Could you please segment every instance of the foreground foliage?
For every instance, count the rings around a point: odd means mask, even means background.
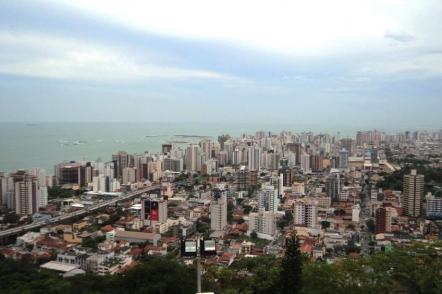
[[[320,262],[306,262],[304,258],[298,254],[296,247],[282,259],[270,256],[243,259],[233,263],[229,268],[212,266],[205,269],[203,280],[203,290],[218,293],[338,293],[442,293],[442,263],[440,255],[442,244],[432,246],[416,245],[405,250],[397,249],[388,253],[377,253],[370,257],[354,260],[348,259],[332,264],[327,264]],[[39,270],[36,266],[6,259],[0,262],[0,293],[73,293],[77,294],[86,293],[195,293],[195,269],[182,264],[172,257],[146,257],[141,264],[122,275],[100,277],[92,274],[64,279],[53,273]]]

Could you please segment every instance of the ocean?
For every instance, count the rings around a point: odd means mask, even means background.
[[[112,154],[121,150],[129,152],[136,152],[141,153],[145,151],[156,152],[160,151],[162,144],[172,140],[185,141],[191,141],[192,138],[175,137],[175,135],[187,135],[208,136],[216,140],[217,136],[223,134],[229,134],[233,136],[238,136],[244,133],[254,133],[260,130],[279,132],[283,130],[298,131],[313,131],[318,132],[327,130],[313,129],[303,126],[267,124],[260,125],[256,124],[210,123],[125,123],[116,122],[108,123],[18,123],[0,122],[0,171],[10,172],[19,169],[27,169],[36,167],[45,169],[48,174],[53,174],[54,165],[62,161],[94,160],[109,161]],[[353,130],[347,130],[348,135],[355,136]],[[332,130],[328,130],[333,135],[339,130]]]

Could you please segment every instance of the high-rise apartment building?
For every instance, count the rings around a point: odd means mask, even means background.
[[[392,219],[394,212],[395,214],[395,210],[393,207],[389,206],[384,206],[382,207],[381,207],[376,210],[375,227],[375,232],[376,234],[381,233],[388,233],[392,231]]]
[[[0,172],[0,200],[1,204],[11,210],[15,210],[15,206],[14,179],[10,176],[12,175],[4,172]]]
[[[283,158],[285,159],[280,160],[280,165],[279,174],[282,175],[282,179],[283,179],[282,185],[285,187],[290,187],[292,183],[292,175],[288,160],[288,159]]]
[[[186,149],[185,154],[185,166],[186,170],[193,172],[195,172],[200,171],[201,167],[201,160],[200,149],[199,145],[194,144],[190,144]]]
[[[225,151],[227,156],[226,161],[226,163],[231,164],[232,164],[233,150],[233,145],[232,141],[228,140],[229,141],[225,141],[221,149]]]
[[[81,187],[85,186],[92,181],[92,167],[90,162],[78,162],[73,161],[69,162],[63,162],[55,166],[55,179],[57,185],[77,185]]]
[[[426,196],[426,216],[429,217],[435,217],[439,218],[442,217],[442,197],[435,197],[437,196],[430,194],[432,193],[428,193]]]
[[[346,149],[342,149],[339,153],[339,168],[342,169],[347,169],[349,166],[349,153]]]
[[[317,225],[317,218],[318,206],[316,202],[314,201],[297,201],[294,206],[294,223],[295,225],[306,226],[311,228],[315,228]]]
[[[0,172],[0,206],[5,205],[7,205],[7,174],[3,172]]]
[[[29,215],[33,214],[37,212],[40,205],[38,186],[38,178],[30,174],[25,171],[19,171],[10,175],[14,179],[15,197],[15,210],[17,214],[22,215]]]
[[[235,180],[237,192],[238,191],[246,191],[252,188],[252,186],[256,185],[257,181],[257,172],[248,170],[246,166],[241,166],[239,170],[236,173],[236,182]]]
[[[201,151],[203,153],[206,155],[206,159],[208,159],[212,158],[213,143],[211,140],[207,139],[203,140],[202,140],[199,145],[200,145]]]
[[[229,140],[230,139],[230,135],[226,134],[222,134],[224,135],[218,136],[218,141],[220,145],[221,149],[224,149],[224,146],[225,142]]]
[[[48,204],[48,195],[47,180],[46,171],[43,169],[33,168],[30,172],[31,175],[37,178],[38,182],[38,186],[39,202],[39,207],[46,207]]]
[[[219,166],[219,162],[217,159],[211,158],[205,162],[206,170],[206,174],[209,175],[213,175],[218,173]]]
[[[138,172],[137,168],[131,167],[125,167],[122,172],[122,184],[125,185],[126,185],[138,182],[137,181],[137,174]]]
[[[297,143],[287,143],[286,146],[287,150],[295,154],[295,161],[297,165],[300,164],[300,160],[301,152],[302,147],[301,144]]]
[[[276,153],[272,150],[270,151],[268,151],[261,153],[261,162],[260,167],[269,170],[276,170],[279,168],[281,159],[280,158],[280,154]]]
[[[304,173],[307,173],[311,171],[310,166],[310,155],[307,153],[305,153],[301,155],[300,158],[301,169],[302,169]]]
[[[402,204],[404,212],[407,216],[416,217],[420,216],[424,190],[424,175],[418,175],[416,170],[411,170],[411,173],[408,175],[404,175],[403,192],[403,200]]]
[[[211,230],[219,232],[223,231],[227,225],[227,193],[224,189],[224,187],[218,187],[212,190],[212,200],[210,206],[210,208]]]
[[[92,187],[94,192],[112,192],[114,191],[113,182],[117,180],[113,180],[112,177],[103,175],[103,174],[98,175],[100,176],[94,176],[92,182]]]
[[[279,203],[278,192],[273,186],[267,185],[269,186],[265,186],[259,191],[258,192],[258,207],[267,211],[277,212]]]
[[[171,153],[173,147],[172,144],[162,144],[162,153],[163,155]]]
[[[167,221],[168,215],[168,209],[167,200],[160,199],[155,197],[150,197],[146,199],[141,200],[142,207],[141,208],[141,219],[145,222],[154,222],[163,223]]]
[[[272,239],[275,234],[276,229],[275,218],[275,214],[270,211],[264,211],[264,209],[261,209],[257,212],[253,212],[249,214],[248,235],[249,235],[253,232],[257,233],[259,238],[268,239]]]
[[[375,233],[377,234],[382,233],[384,233],[386,232],[386,209],[383,207],[381,207],[376,210]]]
[[[332,202],[338,202],[339,200],[341,189],[340,178],[340,174],[338,173],[332,173],[326,180],[326,194],[331,198]]]
[[[344,138],[342,139],[341,140],[341,147],[349,152],[349,155],[351,155],[353,151],[353,139],[349,138]]]
[[[354,206],[353,204],[352,211],[352,221],[355,222],[359,222],[360,218],[360,216],[361,208],[359,204],[355,204]]]
[[[232,152],[232,156],[231,161],[232,165],[240,165],[242,162],[242,150],[241,150],[237,148]]]
[[[312,155],[310,158],[310,166],[311,170],[315,172],[322,171],[324,167],[323,166],[323,158],[321,155],[315,154],[317,155]]]
[[[119,151],[117,154],[113,154],[112,157],[112,161],[114,162],[115,166],[115,177],[121,179],[121,178],[123,174],[123,169],[127,167],[133,167],[134,165],[134,160],[133,155],[129,154],[128,153],[123,151]]]
[[[385,228],[385,232],[390,233],[388,232],[392,232],[392,221],[393,213],[395,213],[395,209],[392,207],[386,207],[386,213]]]
[[[164,158],[163,161],[163,171],[169,171],[178,172],[182,172],[183,170],[183,161],[182,159],[168,158]]]
[[[381,141],[382,141],[382,133],[378,131],[374,130],[376,131],[358,131],[356,137],[356,145],[361,146],[365,145],[366,144],[375,146],[379,146]]]
[[[217,158],[218,160],[220,165],[223,166],[228,165],[229,161],[228,163],[228,152],[224,150],[222,150],[217,154]]]
[[[249,171],[250,170],[260,170],[261,166],[261,150],[259,146],[251,146],[246,150],[248,151],[247,156],[248,154],[248,161],[247,159]]]

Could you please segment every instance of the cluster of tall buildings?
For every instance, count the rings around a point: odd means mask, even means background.
[[[342,175],[355,168],[368,168],[367,164],[378,163],[386,159],[382,144],[406,142],[410,140],[439,140],[440,132],[433,133],[423,132],[406,132],[394,135],[389,135],[375,130],[357,132],[356,139],[309,132],[297,134],[285,131],[279,134],[260,131],[253,135],[245,135],[235,138],[225,135],[220,136],[217,141],[205,137],[197,144],[193,143],[183,147],[176,144],[162,144],[161,152],[155,153],[146,152],[139,154],[133,154],[122,151],[113,154],[109,162],[78,161],[62,162],[55,166],[53,176],[47,176],[43,170],[36,169],[8,174],[0,172],[0,203],[15,210],[20,214],[31,214],[47,204],[48,188],[53,185],[103,192],[121,191],[123,186],[130,187],[147,181],[154,182],[184,172],[217,177],[231,173],[233,180],[233,185],[237,191],[252,191],[261,187],[260,176],[263,172],[273,174],[267,180],[270,185],[263,185],[258,193],[259,210],[276,213],[279,199],[288,187],[297,195],[305,194],[305,188],[302,183],[295,182],[295,174],[316,174],[328,171],[325,177],[325,192],[332,202],[344,201],[349,195],[343,190]],[[421,216],[423,209],[423,176],[412,174],[404,177],[404,198],[402,204],[408,216]]]
[[[431,218],[438,218],[442,217],[442,197],[437,197],[430,192],[424,198],[424,186],[425,184],[424,175],[418,174],[417,170],[411,170],[409,174],[405,174],[403,178],[403,189],[401,201],[402,214],[407,217],[416,218],[422,217]],[[384,202],[381,207],[377,208],[375,213],[376,225],[376,233],[392,232],[392,222],[393,218],[398,216],[397,210],[388,202]]]
[[[78,162],[73,161],[69,162],[61,162],[54,167],[54,183],[58,186],[67,186],[78,189],[81,188],[90,187],[93,191],[110,192],[117,191],[119,188],[119,184],[116,180],[116,172],[114,162],[103,163],[101,162],[88,162],[84,161]]]
[[[249,171],[276,170],[282,167],[286,170],[297,166],[305,173],[321,171],[329,167],[343,169],[349,169],[349,159],[353,155],[355,143],[353,139],[349,138],[340,139],[327,134],[315,135],[309,132],[296,135],[289,132],[284,132],[279,135],[263,132],[257,132],[254,136],[244,135],[238,138],[232,138],[228,136],[221,136],[218,142],[207,139],[202,140],[199,144],[189,144],[184,151],[177,149],[172,157],[177,167],[181,165],[177,162],[182,159],[184,170],[212,175],[217,173],[220,167],[229,166],[246,167]],[[281,160],[285,162],[281,166]]]
[[[14,173],[0,173],[0,205],[6,206],[8,209],[13,210],[20,215],[30,215],[38,212],[39,208],[47,206],[48,200],[48,186],[46,174],[44,170],[34,169],[30,171],[20,170]]]

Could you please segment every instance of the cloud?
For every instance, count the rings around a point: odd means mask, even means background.
[[[382,104],[394,98],[388,109],[392,109],[408,99],[410,109],[421,107],[421,114],[427,115],[420,101],[426,99],[429,111],[440,109],[440,93],[442,74],[442,40],[438,20],[442,14],[441,1],[386,0],[300,1],[268,0],[256,1],[196,1],[149,1],[43,0],[24,5],[25,1],[7,5],[0,13],[0,101],[5,98],[16,104],[26,105],[21,99],[48,101],[34,114],[63,121],[63,116],[55,117],[52,110],[67,108],[75,97],[101,101],[90,106],[90,112],[102,111],[99,105],[104,101],[110,105],[135,99],[122,118],[132,120],[133,112],[143,111],[139,105],[148,103],[157,120],[178,119],[214,120],[222,116],[240,120],[291,120],[298,116],[299,109],[314,109],[320,112],[315,119],[324,123],[334,118],[347,120],[351,117],[371,125],[382,120],[390,124],[391,117],[379,118],[372,112],[386,108]],[[26,119],[27,113],[5,109],[0,116],[14,119]],[[370,109],[366,116],[359,118],[360,109]],[[59,97],[61,102],[57,105],[52,104],[53,97]],[[217,105],[217,116],[213,116],[213,105]],[[298,119],[308,121],[312,119],[306,115]],[[91,116],[85,113],[82,118],[86,120]]]
[[[426,54],[415,54],[411,56],[403,57],[399,57],[369,62],[366,62],[365,65],[360,68],[359,74],[375,77],[387,80],[391,79],[395,80],[408,79],[421,80],[435,78],[442,78],[442,55],[437,53],[430,53]]]
[[[261,1],[249,0],[238,1],[234,0],[216,1],[197,0],[179,1],[166,0],[156,1],[133,0],[128,3],[116,0],[101,1],[97,0],[78,0],[62,2],[67,6],[102,19],[140,31],[188,39],[225,41],[237,45],[287,54],[321,55],[339,52],[343,45],[348,46],[365,41],[381,40],[386,30],[395,28],[400,19],[387,12],[382,1],[368,1],[346,0],[339,1],[301,0],[265,0]],[[59,0],[52,2],[60,4]]]
[[[393,40],[399,42],[410,42],[415,40],[415,37],[411,35],[407,34],[404,34],[387,32],[384,36],[385,38]]]
[[[192,69],[156,64],[154,59],[148,62],[139,59],[119,48],[91,43],[86,40],[80,40],[32,32],[16,32],[0,31],[0,73],[36,77],[63,79],[96,80],[131,80],[156,79],[211,79],[230,80],[234,77],[208,70]],[[148,56],[148,52],[143,54]]]

